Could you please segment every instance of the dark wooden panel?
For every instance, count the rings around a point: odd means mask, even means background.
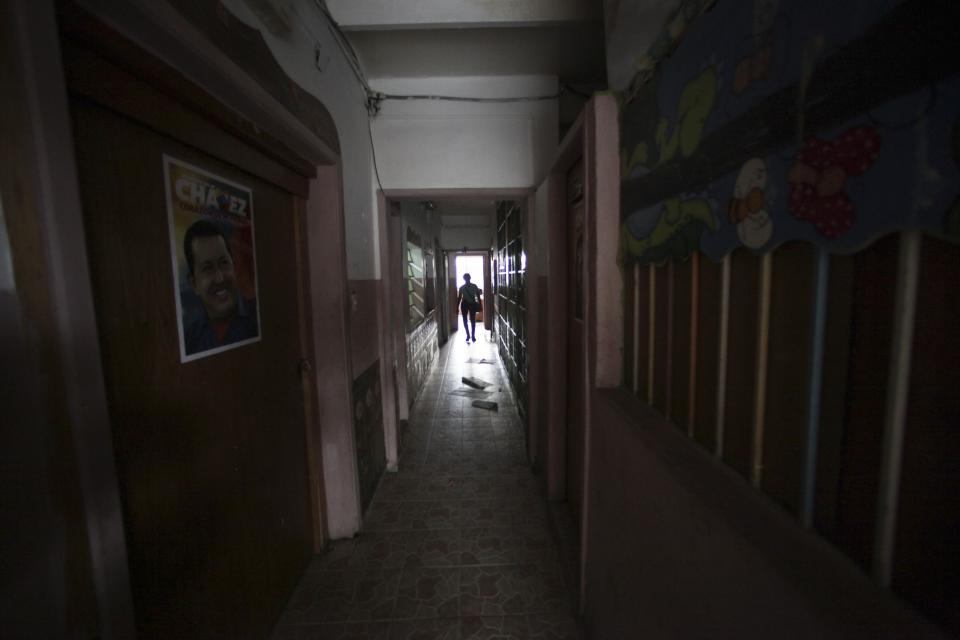
[[[207,153],[266,179],[292,193],[305,197],[309,195],[308,180],[261,151],[240,142],[233,133],[213,124],[204,115],[184,109],[174,99],[157,92],[143,81],[123,71],[96,55],[66,42],[64,48],[65,59],[69,61],[65,69],[71,91],[77,93],[157,131],[176,138],[183,143],[203,149]]]
[[[865,569],[870,566],[876,517],[876,507],[885,406],[889,365],[898,253],[898,240],[895,234],[876,242],[855,256],[854,269],[853,313],[850,342],[850,353],[846,403],[847,407],[840,468],[839,507],[835,543]]]
[[[850,256],[830,256],[824,343],[824,360],[822,370],[821,403],[818,440],[816,490],[814,510],[814,527],[823,535],[833,541],[837,535],[837,511],[839,507],[840,483],[845,423],[853,306],[855,257]]]
[[[648,402],[648,387],[650,379],[649,367],[650,355],[650,267],[646,265],[640,265],[637,282],[638,286],[637,296],[639,300],[637,323],[637,339],[636,358],[637,362],[636,369],[638,395],[644,402]]]
[[[339,142],[333,118],[319,100],[305,89],[292,82],[270,50],[261,34],[216,3],[192,3],[185,0],[172,3],[177,11],[205,35],[207,40],[232,60],[302,123],[304,127],[326,143],[334,152],[339,153]],[[58,19],[62,28],[73,38],[90,43],[117,65],[134,69],[139,76],[148,77],[166,93],[172,94],[178,101],[188,105],[209,108],[210,96],[200,97],[198,92],[182,87],[182,80],[158,69],[158,65],[145,63],[141,58],[142,51],[110,28],[97,21],[75,2],[58,2]]]
[[[566,487],[567,503],[576,520],[583,512],[585,455],[586,389],[588,382],[587,361],[585,352],[586,336],[585,314],[587,301],[586,278],[586,263],[589,250],[586,244],[587,214],[584,196],[584,161],[582,157],[569,170],[566,177],[567,281],[569,294],[567,300],[567,419],[566,442]]]
[[[805,443],[809,401],[809,381],[811,361],[812,314],[815,282],[815,249],[808,243],[793,242],[779,247],[773,254],[765,417],[764,422],[763,470],[761,487],[764,492],[793,513],[799,512],[802,489],[803,448]]]
[[[716,451],[717,394],[720,334],[720,318],[722,289],[722,263],[716,263],[701,255],[698,265],[699,283],[697,353],[694,436],[697,442],[710,451]]]
[[[634,355],[635,311],[635,281],[636,263],[628,262],[622,268],[624,317],[623,328],[623,366],[622,381],[625,388],[632,390],[634,383]]]
[[[653,407],[665,415],[667,414],[668,392],[669,383],[668,376],[668,360],[670,353],[668,348],[669,332],[669,269],[667,265],[655,267],[654,285],[655,289],[654,306],[654,349],[653,388]]]
[[[674,263],[673,277],[674,297],[671,350],[672,354],[670,397],[671,420],[677,428],[686,433],[690,411],[690,384],[689,375],[690,371],[691,333],[691,307],[693,303],[692,288],[693,263],[691,259]]]
[[[113,428],[138,628],[140,638],[265,638],[309,559],[312,538],[306,462],[303,398],[298,362],[301,355],[294,197],[271,184],[89,103],[75,100],[73,107],[84,214],[105,376]],[[253,188],[262,341],[181,365],[165,205],[162,156],[166,153]]]
[[[960,475],[960,330],[960,246],[929,237],[924,239],[918,288],[912,362],[895,545],[893,589],[954,634],[960,635]]]
[[[730,300],[727,375],[726,385],[723,460],[746,477],[750,476],[754,399],[756,380],[756,369],[761,257],[742,249],[731,253]]]

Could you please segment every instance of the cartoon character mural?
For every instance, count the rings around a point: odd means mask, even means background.
[[[824,140],[814,136],[807,137],[788,175],[790,186],[790,211],[796,218],[811,222],[820,234],[827,238],[833,238],[848,231],[856,222],[856,211],[854,203],[844,191],[849,177],[862,175],[867,172],[877,159],[881,148],[881,138],[873,126],[864,125],[851,128],[834,140]]]
[[[766,162],[760,158],[752,158],[743,164],[735,183],[733,196],[728,205],[728,217],[730,222],[737,225],[737,234],[743,244],[750,248],[759,249],[768,243],[773,233],[773,225],[765,199],[765,190],[767,186],[768,174]]]
[[[660,206],[634,212],[621,227],[621,249],[640,259],[664,260],[671,256],[686,256],[697,246],[704,229],[716,229],[716,221],[709,200],[701,197],[678,197],[670,197]],[[630,175],[638,165],[645,171],[672,161],[678,157],[689,158],[698,148],[707,122],[715,107],[718,90],[718,74],[715,66],[708,66],[697,74],[681,91],[673,123],[661,115],[653,134],[652,141],[657,153],[656,160],[651,163],[648,143],[640,140],[629,155],[624,149],[621,157],[623,173]]]
[[[775,22],[779,7],[779,0],[754,0],[753,28],[754,44],[754,50],[747,56],[741,59],[737,64],[734,72],[732,88],[733,95],[739,95],[746,91],[753,82],[763,80],[769,76],[773,62],[774,54]]]
[[[651,262],[663,262],[672,257],[686,257],[697,248],[704,230],[716,230],[716,222],[711,203],[708,199],[700,197],[684,199],[674,197],[666,200],[660,208],[653,208],[640,212],[621,227],[621,256],[629,255]]]
[[[955,171],[960,164],[960,57],[922,77],[913,72],[926,58],[910,47],[906,24],[930,25],[900,0],[876,0],[849,6],[825,0],[791,3],[780,0],[753,0],[749,3],[681,2],[621,98],[621,260],[648,263],[684,258],[696,249],[715,261],[741,246],[766,252],[794,239],[810,242],[830,252],[852,253],[888,233],[914,228],[960,240],[960,205]],[[899,42],[902,56],[885,59],[892,42]],[[828,11],[843,19],[824,21],[817,17]],[[884,64],[864,65],[867,58],[888,61]],[[932,43],[945,53],[947,45]]]

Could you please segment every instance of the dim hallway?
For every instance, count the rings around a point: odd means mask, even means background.
[[[497,638],[871,640],[960,638],[960,133],[960,3],[929,0],[536,0],[508,2],[457,0],[0,0],[0,405],[0,568],[0,640],[251,640],[303,638]],[[466,271],[481,292],[484,320],[477,343],[466,344],[456,301]],[[486,380],[498,412],[475,408],[464,375]]]
[[[488,331],[473,344],[465,344],[461,330],[453,334],[441,351],[411,412],[397,473],[385,473],[364,518],[362,532],[353,539],[336,541],[328,552],[315,557],[290,601],[273,636],[274,640],[409,639],[473,640],[490,638],[559,640],[580,638],[570,591],[566,588],[557,547],[548,523],[548,510],[527,463],[523,428],[496,349]],[[489,399],[499,403],[496,413],[470,406],[473,398],[457,395],[465,375],[492,383]]]

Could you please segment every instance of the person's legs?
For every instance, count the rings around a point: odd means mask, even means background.
[[[476,320],[476,316],[477,312],[475,309],[471,309],[469,313],[470,317],[471,327],[470,335],[475,343],[476,341],[475,334]]]
[[[471,335],[468,321],[470,313],[466,305],[463,305],[461,309],[464,329],[466,333],[466,340],[469,344]]]

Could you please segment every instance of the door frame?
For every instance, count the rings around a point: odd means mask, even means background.
[[[586,306],[584,316],[584,411],[583,498],[578,526],[580,533],[579,600],[581,611],[584,604],[584,579],[587,556],[591,494],[590,473],[593,390],[617,386],[621,384],[623,336],[622,273],[616,262],[619,246],[620,213],[619,208],[619,130],[617,104],[611,95],[598,95],[590,99],[562,141],[551,169],[537,191],[537,205],[531,209],[535,216],[546,216],[548,229],[546,278],[549,295],[544,306],[549,319],[547,331],[534,331],[532,362],[546,349],[547,369],[544,376],[531,377],[531,406],[538,405],[536,411],[544,413],[532,431],[540,440],[530,446],[545,457],[547,497],[553,502],[566,499],[566,486],[567,302],[569,287],[567,272],[567,226],[558,222],[566,219],[566,175],[579,158],[583,157],[585,178],[584,192],[584,293]],[[535,304],[539,304],[537,287],[533,287]],[[530,220],[527,226],[535,230],[535,221]],[[533,265],[544,262],[537,255]]]
[[[448,265],[449,269],[448,284],[449,299],[455,312],[450,323],[453,327],[452,331],[458,331],[462,323],[461,311],[456,306],[456,301],[461,283],[456,280],[456,258],[460,256],[478,256],[483,258],[483,277],[482,298],[484,302],[483,315],[483,325],[485,330],[492,330],[492,320],[495,301],[492,295],[492,259],[490,250],[468,248],[464,251],[462,249],[449,254]]]
[[[0,102],[4,116],[0,129],[5,135],[23,173],[0,175],[0,187],[13,261],[21,270],[19,278],[33,277],[17,285],[23,301],[23,314],[40,333],[41,345],[33,344],[27,356],[39,373],[42,403],[61,423],[56,433],[42,433],[45,440],[67,446],[59,455],[70,461],[62,479],[77,484],[88,574],[74,577],[93,591],[90,607],[76,614],[99,621],[98,635],[104,638],[136,637],[121,505],[85,241],[79,188],[72,139],[72,125],[60,52],[60,38],[53,3],[24,0],[7,0],[2,7],[4,18],[0,48],[4,55],[3,74],[10,83]],[[62,589],[60,593],[51,593],[50,607],[67,607],[66,585],[45,585]],[[26,240],[25,260],[19,259],[17,245]]]

